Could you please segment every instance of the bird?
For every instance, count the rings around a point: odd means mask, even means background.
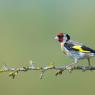
[[[79,62],[79,60],[86,59],[87,59],[87,63],[89,67],[91,66],[91,62],[90,61],[91,57],[95,56],[95,50],[87,46],[82,43],[71,40],[71,36],[69,34],[65,33],[58,33],[57,35],[56,33],[55,39],[60,43],[61,51],[67,56],[72,58],[73,59],[73,63],[75,64]]]

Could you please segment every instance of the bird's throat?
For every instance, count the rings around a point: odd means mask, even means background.
[[[61,45],[61,49],[63,52],[64,47],[64,43],[59,44]]]
[[[66,55],[70,54],[69,53],[64,46],[64,43],[61,43],[61,48],[62,52]]]

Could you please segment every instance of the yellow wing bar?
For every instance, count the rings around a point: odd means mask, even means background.
[[[90,53],[90,51],[82,49],[82,47],[80,46],[74,46],[71,48],[78,50],[79,52]]]

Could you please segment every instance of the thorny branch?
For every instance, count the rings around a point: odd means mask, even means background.
[[[7,72],[9,72],[9,77],[13,78],[13,80],[16,76],[17,75],[19,74],[17,73],[29,71],[32,70],[30,71],[39,70],[41,72],[40,77],[41,80],[44,76],[44,73],[49,70],[55,70],[58,72],[55,74],[56,76],[62,74],[63,71],[68,70],[70,72],[72,72],[74,70],[80,70],[84,71],[91,70],[95,70],[95,67],[91,66],[93,67],[89,66],[91,67],[87,66],[75,66],[74,64],[70,64],[65,66],[66,65],[60,66],[56,66],[53,64],[48,65],[48,66],[43,67],[39,67],[33,66],[35,65],[31,62],[33,61],[31,61],[29,66],[25,67],[15,68],[17,67],[9,67],[5,65],[0,69],[0,73]]]

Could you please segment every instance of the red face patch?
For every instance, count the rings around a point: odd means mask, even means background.
[[[64,38],[63,40],[64,34],[63,33],[59,33],[57,34],[58,40],[59,42],[63,42]]]
[[[64,34],[62,33],[58,33],[57,36],[60,37],[64,37]]]

